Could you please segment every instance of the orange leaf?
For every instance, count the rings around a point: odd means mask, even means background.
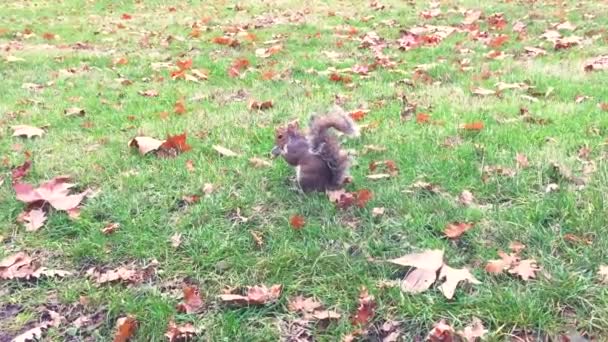
[[[189,34],[190,37],[195,38],[199,38],[201,36],[202,32],[197,28],[193,28],[191,32]]]
[[[228,71],[230,77],[237,77],[239,76],[241,71],[244,70],[249,67],[250,64],[248,60],[243,58],[239,58],[241,59],[235,59],[231,64]]]
[[[354,325],[365,325],[371,321],[374,316],[376,303],[374,301],[374,297],[370,296],[366,288],[363,288],[360,293],[359,298],[359,305],[356,313],[352,321]]]
[[[192,59],[186,59],[188,60],[184,60],[178,61],[176,63],[177,67],[181,70],[186,70],[191,68],[193,64],[193,63]]]
[[[425,113],[418,113],[416,116],[416,122],[420,124],[425,123],[429,123],[430,121],[430,115],[429,115]]]
[[[132,337],[134,333],[137,328],[137,322],[134,317],[129,315],[130,316],[119,318],[117,321],[117,331],[114,338],[113,342],[126,342]]]
[[[114,59],[113,62],[114,65],[124,65],[128,64],[128,59],[125,57],[121,57]]]
[[[203,305],[203,301],[200,296],[200,290],[195,286],[183,286],[183,292],[184,302],[179,304],[178,304],[177,308],[178,312],[189,313],[195,313],[199,311]]]
[[[275,76],[275,72],[272,70],[266,70],[262,72],[261,76],[262,80],[272,80]]]
[[[489,46],[493,48],[497,48],[501,46],[507,41],[508,41],[509,37],[508,35],[500,35],[489,41],[488,46]]]
[[[179,115],[186,113],[186,110],[184,102],[184,98],[182,97],[175,102],[174,108],[174,112]]]
[[[370,110],[366,110],[361,109],[357,110],[356,110],[349,113],[350,117],[355,121],[361,121],[366,115],[369,111]]]
[[[305,224],[305,221],[303,217],[299,215],[293,215],[290,219],[290,225],[291,225],[293,229],[298,230],[302,228]]]
[[[167,140],[159,146],[157,154],[163,157],[174,157],[183,152],[191,150],[191,148],[186,142],[186,133],[182,133],[184,134],[174,135],[175,136],[168,135]]]
[[[368,201],[372,199],[373,198],[373,194],[370,190],[366,189],[362,189],[354,193],[356,205],[360,208],[364,208]]]
[[[264,110],[269,109],[273,107],[273,103],[272,100],[262,101],[259,102],[254,100],[251,100],[248,105],[248,109],[251,110]]]
[[[455,222],[453,223],[449,223],[446,227],[444,231],[445,235],[449,238],[450,238],[454,239],[459,237],[474,226],[474,224],[470,223],[459,222]]]
[[[239,42],[235,39],[229,37],[223,36],[221,37],[215,37],[212,41],[213,43],[221,45],[232,46],[230,47],[235,47],[239,45]]]
[[[44,38],[42,39],[49,40],[54,40],[55,38],[55,34],[49,32],[44,32],[46,33],[43,33],[42,37]]]
[[[462,127],[464,130],[475,131],[479,131],[483,129],[484,127],[484,123],[480,121],[477,121],[473,122],[462,125]]]
[[[128,20],[132,19],[132,16],[130,14],[124,13],[121,16],[121,18],[124,20]]]

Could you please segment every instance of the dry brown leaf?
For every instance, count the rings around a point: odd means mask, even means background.
[[[453,223],[449,223],[446,227],[444,231],[444,233],[448,238],[453,239],[460,237],[463,234],[474,226],[475,225],[471,223],[461,222],[455,222]]]
[[[466,14],[465,12],[465,17],[462,23],[462,24],[466,25],[470,25],[474,23],[479,20],[482,14],[482,11],[478,10],[467,10]]]
[[[585,62],[584,70],[588,72],[600,70],[608,70],[608,55],[603,55],[605,56],[600,56],[590,59]]]
[[[509,273],[514,274],[520,276],[522,280],[526,281],[532,278],[536,278],[536,273],[541,269],[537,265],[535,260],[531,259],[527,259],[525,260],[521,260],[517,265],[512,267],[509,271]]]
[[[390,174],[386,173],[382,173],[380,174],[375,174],[367,175],[366,178],[373,180],[377,180],[386,178],[390,178],[391,176]]]
[[[373,296],[369,295],[368,291],[365,287],[361,289],[359,296],[359,305],[356,313],[352,320],[353,325],[367,325],[373,318],[375,314],[375,310],[376,304]]]
[[[19,252],[6,257],[0,263],[0,279],[25,279],[38,278],[42,276],[52,277],[56,276],[63,277],[73,274],[71,272],[60,270],[49,269],[45,267],[41,267],[38,263],[33,260],[30,256],[23,252]]]
[[[160,140],[148,137],[143,137],[139,136],[141,137],[136,137],[130,141],[129,140],[128,147],[137,147],[140,153],[140,154],[144,155],[152,151],[155,151],[159,149],[161,145],[165,142]]]
[[[102,228],[101,232],[106,235],[111,234],[117,230],[120,226],[120,223],[109,223],[103,228]]]
[[[249,159],[250,164],[255,167],[257,168],[268,167],[272,166],[272,163],[264,159],[256,157],[253,157]]]
[[[302,296],[298,296],[289,300],[288,307],[289,311],[294,312],[311,313],[321,308],[322,308],[322,304],[311,297],[309,298],[305,298]]]
[[[43,226],[47,218],[46,214],[43,210],[39,209],[31,209],[23,218],[25,225],[26,231],[36,231]]]
[[[212,146],[221,156],[230,157],[236,157],[240,156],[239,154],[228,149],[224,147],[218,145],[214,145]]]
[[[177,248],[181,245],[182,241],[181,238],[182,238],[182,234],[180,233],[176,233],[172,235],[170,239],[171,243],[171,245],[173,248]]]
[[[442,319],[441,321],[435,324],[433,328],[429,333],[425,341],[434,342],[450,342],[454,341],[454,329]]]
[[[426,291],[433,284],[437,278],[436,270],[428,269],[424,269],[418,268],[408,273],[408,274],[400,283],[400,287],[403,292],[417,294]]]
[[[102,284],[110,282],[123,281],[129,283],[134,283],[139,281],[143,277],[140,271],[123,267],[120,267],[113,270],[99,271],[94,267],[87,270],[86,274],[94,279],[98,284]]]
[[[482,321],[475,317],[474,316],[471,323],[463,329],[465,330],[458,331],[458,334],[468,342],[476,342],[479,338],[483,338],[487,334],[488,330],[484,328]]]
[[[178,312],[186,313],[190,314],[191,313],[197,313],[201,311],[203,307],[204,303],[200,295],[199,289],[195,286],[191,285],[192,286],[183,286],[183,295],[184,301],[178,304],[177,309]]]
[[[269,109],[273,107],[273,100],[261,101],[250,100],[248,105],[248,109],[251,110],[264,110]]]
[[[113,342],[127,342],[134,334],[137,328],[137,320],[132,316],[130,315],[126,317],[122,317],[117,320],[117,326],[116,331]]]
[[[169,342],[188,341],[192,339],[201,332],[200,330],[194,327],[191,323],[187,323],[183,325],[176,325],[174,321],[170,321],[168,327],[167,331],[164,336],[168,338]]]
[[[317,310],[319,311],[315,311],[311,314],[306,316],[307,317],[309,316],[315,319],[320,321],[325,320],[336,320],[341,318],[340,314],[334,311],[330,310]]]
[[[464,281],[468,282],[472,284],[481,284],[470,272],[467,268],[457,269],[452,268],[444,264],[441,270],[439,275],[438,280],[441,280],[445,278],[445,282],[440,285],[439,289],[444,295],[448,299],[453,298],[456,288],[459,282]]]
[[[496,91],[483,88],[479,87],[477,87],[471,90],[473,94],[483,96],[496,95]]]
[[[270,289],[263,285],[259,286],[248,287],[247,296],[235,294],[223,294],[219,296],[220,300],[228,304],[240,306],[247,305],[262,305],[270,303],[275,301],[279,298],[282,291],[282,285],[273,285]]]
[[[608,283],[608,265],[600,265],[599,268],[598,275],[600,279],[601,282],[605,284]]]
[[[72,107],[64,110],[64,114],[67,116],[85,116],[86,113],[84,109],[76,107]]]
[[[45,131],[39,128],[27,125],[16,125],[11,127],[13,130],[13,135],[11,136],[25,136],[28,138],[35,136],[41,137],[45,132]]]
[[[436,271],[443,265],[443,258],[444,250],[426,250],[419,253],[414,253],[403,256],[395,259],[389,260],[389,262],[402,266],[416,267],[416,268],[429,270]]]

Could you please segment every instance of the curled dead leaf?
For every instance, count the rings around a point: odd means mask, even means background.
[[[239,154],[233,151],[219,145],[212,145],[213,149],[217,151],[221,156],[230,157],[236,157],[240,156]]]
[[[36,136],[41,137],[45,132],[45,131],[39,128],[27,125],[16,125],[11,127],[13,130],[13,135],[11,136],[25,136],[29,138]]]
[[[148,137],[143,137],[139,136],[141,137],[136,137],[129,141],[128,146],[131,147],[135,147],[139,149],[140,154],[144,155],[152,151],[156,151],[165,142],[160,140]]]

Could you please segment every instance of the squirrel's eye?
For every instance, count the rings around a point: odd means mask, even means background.
[[[277,137],[278,139],[282,139],[283,137],[282,133],[281,135],[280,133]]]

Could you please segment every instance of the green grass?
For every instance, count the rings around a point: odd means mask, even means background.
[[[296,295],[313,296],[342,314],[342,319],[314,332],[317,340],[337,340],[355,329],[350,322],[361,286],[367,287],[378,303],[375,322],[391,319],[403,321],[403,341],[423,336],[443,317],[459,330],[479,316],[488,330],[488,340],[506,340],[514,330],[536,331],[555,336],[572,329],[604,339],[608,328],[608,292],[596,277],[599,264],[606,264],[608,171],[605,164],[608,117],[596,104],[608,101],[605,72],[584,73],[584,60],[607,52],[608,5],[597,1],[567,2],[560,6],[547,2],[442,2],[443,17],[424,20],[417,15],[427,4],[386,0],[387,10],[373,11],[365,1],[355,5],[345,3],[276,1],[272,6],[246,0],[240,12],[227,2],[176,2],[174,13],[162,1],[26,1],[4,3],[0,23],[0,45],[20,39],[25,49],[0,52],[1,100],[0,154],[7,162],[0,166],[6,180],[0,188],[1,258],[18,251],[39,253],[46,267],[74,270],[73,278],[0,282],[1,302],[22,305],[23,312],[0,320],[0,330],[8,336],[17,335],[27,323],[37,319],[41,305],[65,312],[84,295],[92,302],[86,314],[106,307],[104,321],[92,337],[108,341],[117,318],[131,313],[140,322],[135,341],[162,340],[169,320],[192,323],[203,329],[202,341],[265,341],[281,339],[281,325],[295,316],[287,311],[288,298]],[[269,156],[275,126],[332,106],[336,95],[347,96],[346,110],[366,106],[371,109],[363,124],[377,122],[379,126],[344,145],[357,151],[353,189],[372,189],[374,199],[363,209],[338,210],[321,194],[303,195],[290,190],[293,171],[280,159],[267,168],[251,168],[248,158]],[[10,183],[10,169],[25,162],[24,150],[31,152],[32,170],[24,181],[35,184],[64,173],[72,176],[79,187],[99,189],[99,196],[87,200],[77,221],[55,211],[39,232],[27,232],[15,221],[25,206],[16,200]],[[416,296],[376,286],[379,281],[403,276],[404,270],[369,259],[385,260],[428,248],[445,249],[445,261],[454,267],[469,267],[482,284],[458,289],[454,300],[446,300],[436,288]],[[481,42],[469,40],[466,33],[455,33],[437,46],[402,52],[394,44],[401,30],[419,24],[457,25],[464,17],[447,11],[457,6],[482,9],[485,14],[504,12],[510,39],[500,50],[515,56],[499,61],[484,58],[489,49]],[[373,30],[390,43],[384,52],[400,64],[393,70],[378,68],[367,79],[354,75],[352,89],[314,72],[372,62],[374,54],[354,41],[334,35],[340,26],[357,28],[357,37]],[[527,245],[522,256],[535,259],[550,276],[526,282],[505,275],[492,277],[482,268],[514,239]],[[84,274],[90,266],[145,265],[156,258],[161,272],[140,286],[98,285]],[[285,286],[280,302],[264,307],[234,309],[223,306],[216,297],[224,287],[261,284]],[[133,136],[144,135],[159,138],[186,131],[192,150],[170,160],[140,155],[126,145]],[[538,36],[560,19],[560,10],[577,27],[573,34],[590,38],[589,45],[556,51]],[[199,285],[209,309],[199,315],[178,314],[174,306],[182,299],[166,284],[186,278]],[[254,44],[240,37],[241,47],[232,48],[209,43],[212,38],[223,35],[221,27],[254,22],[259,14],[281,21],[267,27],[247,29],[257,37]],[[579,175],[582,164],[576,151],[587,145],[597,169],[583,190],[553,175],[551,162],[560,162]],[[167,69],[153,70],[151,63],[191,58],[195,68],[209,69],[209,79],[200,84],[171,79]],[[543,92],[553,87],[553,93],[534,102],[521,97],[525,90],[506,90],[502,97],[475,97],[469,89],[478,86],[491,89],[498,82],[527,82]],[[515,154],[527,154],[531,166],[510,177],[493,177],[482,183],[480,169],[487,164],[515,168]],[[401,119],[400,92],[443,125],[423,125]],[[401,169],[398,177],[377,181],[366,180],[370,161],[393,159]],[[274,100],[272,110],[249,112],[246,102],[225,99],[243,88],[255,100]],[[454,243],[442,237],[445,224],[455,221],[478,222],[475,227]],[[407,86],[397,81],[412,77],[416,65],[435,63],[428,73],[438,84]],[[10,125],[48,126],[46,136],[28,140],[11,137]],[[447,196],[405,192],[417,179],[437,184]],[[255,50],[276,37],[283,37],[283,51],[269,58],[256,57]],[[212,183],[217,190],[197,203],[180,209],[181,197],[200,192],[204,183]],[[248,58],[253,67],[241,78],[229,78],[226,70],[235,58]],[[463,208],[454,199],[464,188],[471,191],[483,208]],[[193,22],[207,16],[212,18],[199,39],[188,37]],[[520,108],[551,122],[545,126],[526,123],[518,118]],[[542,46],[549,55],[529,60],[522,56],[524,46]],[[510,27],[518,19],[528,24],[525,41],[517,41]],[[480,133],[462,133],[459,124],[482,120],[486,126]],[[68,323],[47,333],[49,340],[65,340],[70,331]],[[222,158],[211,147],[217,143],[243,155],[236,158]],[[288,219],[298,213],[308,221],[304,229],[294,232]],[[277,81],[262,81],[260,72],[270,69],[287,76]],[[592,236],[592,245],[568,242],[563,235]],[[173,103],[183,95],[188,113],[173,115]],[[283,14],[306,10],[305,21],[290,23]],[[72,50],[53,46],[87,42],[94,50]],[[64,108],[84,107],[85,117],[65,117]],[[446,137],[461,136],[463,143],[453,148],[441,147]],[[22,89],[22,83],[53,83],[38,92]],[[103,235],[100,230],[111,221],[122,225],[113,235]],[[387,152],[362,154],[364,145],[387,146]],[[177,249],[171,248],[170,237],[178,231],[184,243]],[[68,77],[59,70],[85,66],[89,69]],[[147,89],[158,89],[160,96],[150,99],[137,94]],[[249,231],[261,232],[265,245],[257,247]],[[468,57],[472,70],[461,72],[457,61]],[[128,65],[112,67],[113,58],[127,57]],[[150,47],[140,47],[139,40],[151,31]],[[386,207],[383,217],[373,218],[372,207]],[[37,35],[24,40],[19,33],[28,27]],[[546,194],[545,187],[557,181],[561,190]],[[134,83],[123,87],[115,79],[123,76]],[[44,41],[44,31],[60,36],[56,40]],[[488,68],[493,75],[485,81],[477,77]],[[325,51],[342,54],[337,62],[326,56]],[[160,44],[169,34],[176,39],[167,47]],[[232,220],[237,209],[248,221]],[[192,160],[196,170],[188,172],[185,161]],[[385,26],[383,21],[396,19],[397,27]],[[7,63],[7,54],[25,60]],[[592,97],[575,105],[576,95]],[[133,20],[121,20],[121,13],[132,13]],[[171,113],[165,121],[159,117],[162,111]],[[595,13],[595,19],[583,19],[586,13]],[[473,50],[461,56],[459,48]],[[489,31],[482,19],[481,30]]]

